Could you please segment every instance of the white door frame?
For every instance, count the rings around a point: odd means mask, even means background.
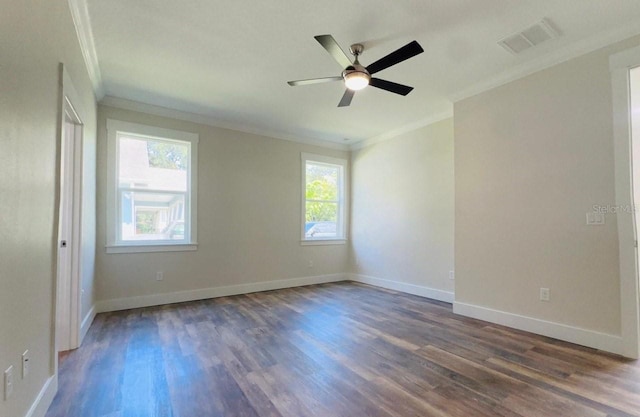
[[[638,232],[636,228],[636,217],[633,194],[633,169],[631,123],[630,81],[629,73],[630,69],[640,66],[640,47],[636,47],[610,56],[610,69],[612,76],[612,83],[615,171],[615,188],[619,245],[620,286],[621,296],[621,323],[622,355],[631,358],[640,358],[640,311],[638,265]]]
[[[55,305],[55,316],[53,338],[54,345],[52,362],[57,371],[57,353],[62,349],[73,349],[79,347],[80,337],[81,282],[82,214],[83,168],[82,164],[83,140],[83,127],[82,118],[75,103],[80,103],[79,98],[64,65],[60,63],[60,82],[61,91],[59,107],[58,150],[58,191],[57,200],[58,204],[57,213],[58,224],[60,226],[63,189],[63,184],[61,174],[62,164],[66,162],[67,169],[71,169],[73,173],[71,231],[66,249],[60,247],[61,239],[58,232],[56,239],[56,264],[58,264],[60,250],[67,250],[71,259],[70,280],[67,291],[62,295],[60,290],[63,285],[56,266]],[[68,317],[69,341],[62,346],[58,346],[58,323],[62,313]],[[72,160],[62,154],[63,146],[67,133],[68,122],[73,123],[73,145]]]

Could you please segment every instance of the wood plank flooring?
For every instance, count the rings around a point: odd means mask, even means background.
[[[640,416],[640,364],[597,351],[451,314],[451,305],[355,283],[337,283],[282,290],[98,315],[81,348],[67,355],[60,364],[59,389],[47,417],[149,417],[153,416],[208,417],[401,417],[418,416],[457,417],[494,416],[515,417],[617,417]]]

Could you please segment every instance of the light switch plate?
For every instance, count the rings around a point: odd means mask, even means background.
[[[29,374],[30,366],[30,359],[29,350],[25,350],[25,351],[22,355],[22,379],[26,378]]]

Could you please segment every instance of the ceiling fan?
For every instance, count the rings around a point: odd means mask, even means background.
[[[374,87],[405,96],[414,89],[408,86],[373,77],[371,75],[397,64],[424,52],[423,48],[415,40],[365,67],[360,64],[358,59],[364,50],[364,46],[360,44],[351,45],[350,52],[355,58],[352,64],[350,59],[343,51],[331,35],[319,35],[314,37],[343,68],[342,75],[338,76],[294,81],[288,81],[289,85],[296,86],[313,84],[343,80],[347,89],[337,107],[344,107],[349,106],[356,91],[360,90],[370,85]]]

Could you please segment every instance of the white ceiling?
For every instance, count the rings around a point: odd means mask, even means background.
[[[550,57],[596,44],[596,40],[609,40],[640,33],[640,0],[272,0],[268,1],[174,0],[87,0],[103,88],[107,95],[207,116],[227,124],[276,136],[323,140],[351,144],[361,140],[383,136],[410,126],[417,126],[451,112],[453,100],[498,82],[508,74],[522,73]],[[345,88],[341,82],[293,87],[285,82],[292,80],[339,75],[342,69],[312,36],[331,33],[346,52],[351,43],[362,42],[366,49],[360,60],[364,66],[415,39],[423,46],[425,53],[378,73],[378,77],[415,87],[415,91],[404,97],[371,87],[357,93],[350,108],[336,108]],[[560,37],[514,56],[497,45],[497,41],[547,17],[561,33]]]

